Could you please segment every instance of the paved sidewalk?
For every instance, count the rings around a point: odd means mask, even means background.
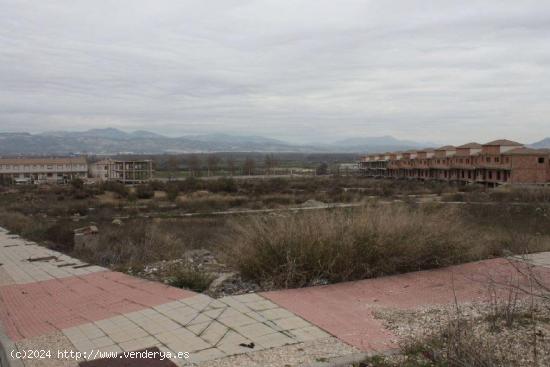
[[[0,228],[0,337],[5,355],[12,351],[49,350],[54,354],[52,358],[15,360],[13,366],[128,366],[128,362],[118,358],[125,352],[155,350],[176,355],[188,351],[189,357],[156,362],[158,366],[194,365],[203,367],[240,366],[248,367],[305,366],[361,352],[384,351],[396,347],[396,339],[373,315],[379,308],[410,309],[445,303],[484,300],[489,282],[508,281],[516,272],[507,260],[497,259],[434,270],[327,286],[225,297],[218,299],[111,271],[101,267],[93,266],[12,235]],[[550,281],[550,253],[529,255],[528,260],[541,277]],[[58,356],[57,351],[83,352],[83,357],[78,360]],[[108,355],[115,358],[103,359]]]
[[[254,294],[223,298],[216,300],[206,296],[133,277],[96,266],[92,266],[11,235],[0,229],[0,320],[6,335],[20,351],[30,349],[67,350],[85,353],[88,360],[104,357],[106,353],[120,353],[154,348],[175,354],[189,352],[189,359],[172,358],[174,365],[218,365],[218,360],[237,365],[276,366],[285,358],[289,359],[291,345],[308,346],[310,352],[294,350],[294,356],[303,354],[302,361],[313,361],[355,352],[355,349],[340,342],[319,328],[261,296]],[[24,360],[26,366],[60,365],[74,366],[83,361],[52,359]]]
[[[460,302],[487,301],[488,287],[491,283],[498,287],[509,283],[512,278],[526,283],[526,279],[520,275],[510,261],[503,259],[493,259],[433,270],[416,272],[360,281],[308,288],[277,291],[264,293],[263,296],[355,347],[365,352],[385,351],[396,347],[396,337],[382,325],[381,321],[375,318],[374,313],[379,309],[387,308],[394,309],[412,309],[452,303],[456,300]],[[539,279],[544,279],[550,286],[550,252],[529,255],[530,262],[537,267],[531,270],[538,274]]]

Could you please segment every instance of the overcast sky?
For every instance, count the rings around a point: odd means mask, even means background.
[[[90,128],[116,127],[125,130],[145,129],[169,135],[221,132],[264,135],[296,142],[318,140],[328,141],[348,137],[390,135],[400,138],[456,144],[474,140],[482,142],[503,137],[530,143],[550,135],[550,1],[504,0],[493,1],[289,0],[148,0],[47,0],[43,1],[0,0],[0,131],[84,130]]]

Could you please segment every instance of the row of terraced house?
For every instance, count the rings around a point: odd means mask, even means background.
[[[362,174],[369,177],[448,181],[462,183],[477,183],[492,186],[507,184],[550,184],[550,149],[531,149],[517,142],[503,139],[489,142],[485,144],[471,143],[459,146],[445,146],[435,149],[424,149],[368,155],[361,160],[360,165]]]

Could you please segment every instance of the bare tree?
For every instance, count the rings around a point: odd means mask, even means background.
[[[216,171],[218,168],[219,164],[221,160],[217,155],[209,155],[207,159],[207,165],[208,171],[207,175],[210,176],[212,172]]]
[[[230,156],[230,157],[227,158],[226,162],[227,168],[230,173],[231,176],[234,176],[236,171],[236,163],[234,158]]]
[[[328,167],[327,163],[323,162],[316,168],[316,175],[324,175],[328,174]]]
[[[195,154],[191,154],[187,159],[187,165],[192,176],[197,176],[200,170],[200,164],[201,166],[200,158]]]
[[[255,162],[252,158],[248,157],[247,157],[244,162],[243,165],[243,173],[247,175],[251,175],[254,173],[255,167]]]
[[[169,156],[167,164],[169,172],[170,172],[170,178],[177,176],[177,172],[179,171],[180,167],[180,161],[178,157],[174,155],[170,155],[172,156]]]
[[[264,165],[268,175],[271,174],[273,169],[278,165],[278,161],[277,160],[273,154],[269,154],[265,156]]]

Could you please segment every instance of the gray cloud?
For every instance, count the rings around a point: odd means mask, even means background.
[[[36,131],[113,126],[125,129],[145,129],[176,135],[213,131],[258,134],[300,141],[311,139],[331,140],[351,136],[389,134],[403,138],[456,143],[505,137],[530,142],[550,134],[548,95],[550,91],[550,3],[546,1],[504,1],[462,2],[458,1],[276,0],[165,0],[161,2],[149,0],[54,0],[46,1],[0,0],[0,131]]]

